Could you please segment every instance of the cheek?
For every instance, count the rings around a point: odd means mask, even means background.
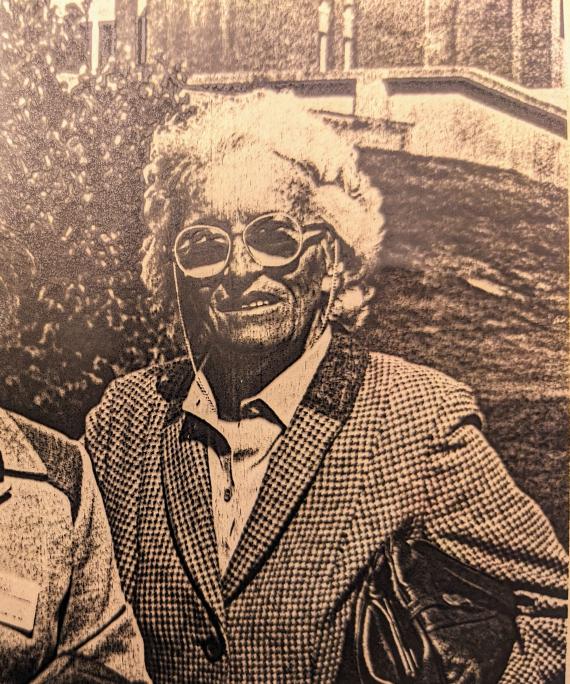
[[[312,306],[316,300],[320,299],[322,284],[325,273],[325,265],[319,250],[315,249],[306,252],[302,257],[296,270],[283,279],[296,298],[301,299],[299,303],[306,306],[307,308]]]
[[[213,287],[197,286],[199,285],[187,279],[182,288],[181,287],[182,298],[182,302],[186,310],[195,310],[205,314],[209,308],[214,289]]]

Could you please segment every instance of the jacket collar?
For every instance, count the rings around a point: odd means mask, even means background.
[[[181,415],[177,420],[165,426],[162,437],[161,467],[166,509],[170,528],[182,564],[202,602],[210,622],[218,629],[223,625],[224,610],[219,567],[211,504],[210,482],[206,449],[199,441],[183,439],[183,419]]]
[[[48,477],[46,467],[38,454],[9,413],[3,409],[0,409],[0,481],[3,474],[14,476],[34,477],[39,479]]]
[[[166,511],[170,529],[181,563],[202,603],[206,616],[218,633],[218,638],[223,634],[224,610],[221,582],[211,506],[210,482],[205,448],[199,441],[186,439],[183,406],[194,378],[193,368],[189,358],[181,358],[157,369],[156,387],[160,400],[156,413],[156,425],[159,435],[156,445],[160,462]]]
[[[318,472],[321,462],[351,411],[362,382],[369,355],[348,337],[335,334],[323,361],[296,410],[289,425],[271,449],[269,466],[256,502],[225,575],[221,579],[218,564],[212,513],[209,474],[205,447],[197,441],[182,439],[184,422],[182,406],[193,379],[190,361],[184,359],[173,363],[157,379],[157,391],[165,401],[161,456],[163,482],[170,526],[182,560],[209,614],[223,620],[224,606],[233,600],[253,578],[269,557],[307,493]]]

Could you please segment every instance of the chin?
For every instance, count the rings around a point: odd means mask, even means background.
[[[268,326],[261,327],[257,326],[247,326],[240,330],[233,330],[227,334],[219,334],[217,344],[220,349],[230,351],[233,353],[254,354],[265,354],[285,349],[291,344],[294,336],[292,331],[281,330]]]

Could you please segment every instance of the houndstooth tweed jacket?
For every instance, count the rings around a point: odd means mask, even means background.
[[[562,682],[565,628],[560,609],[565,596],[566,556],[539,507],[518,489],[480,431],[481,417],[468,388],[437,372],[387,355],[369,353],[344,336],[337,336],[290,424],[272,448],[269,466],[256,503],[225,575],[220,577],[211,511],[209,478],[205,447],[186,432],[182,403],[193,378],[187,359],[144,369],[114,381],[88,418],[85,443],[93,459],[106,504],[124,589],[137,615],[145,643],[148,670],[155,682],[333,682],[336,676],[359,581],[377,547],[395,530],[426,538],[456,558],[512,583],[518,597],[520,638],[501,681],[506,684]]]

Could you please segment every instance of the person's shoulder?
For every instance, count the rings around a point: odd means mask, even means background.
[[[389,426],[399,434],[409,434],[415,439],[419,434],[445,435],[456,426],[467,421],[481,429],[484,425],[484,420],[473,392],[469,386],[432,367],[410,362],[400,357],[379,353],[371,352],[365,383],[370,399],[366,402],[368,406],[375,405],[383,417],[385,426]]]
[[[410,362],[400,357],[379,352],[370,352],[370,362],[368,372],[368,382],[377,387],[383,387],[389,397],[392,404],[400,404],[404,406],[422,406],[427,410],[430,406],[437,407],[444,401],[454,397],[459,401],[473,403],[473,393],[469,386],[439,370],[429,366]]]
[[[390,375],[391,382],[397,385],[418,384],[430,386],[435,389],[450,390],[461,390],[470,389],[464,383],[433,367],[409,361],[399,356],[378,352],[370,352],[370,357],[373,365]]]
[[[115,430],[124,436],[129,433],[131,425],[145,425],[150,415],[159,408],[162,402],[172,403],[176,398],[181,403],[188,393],[193,376],[191,363],[185,356],[164,363],[151,365],[116,378],[107,387],[100,401],[89,413],[86,419],[86,444],[93,459],[92,448],[93,436],[97,434],[97,442],[105,432],[110,436]]]
[[[186,358],[182,357],[163,363],[150,365],[118,377],[111,381],[107,387],[98,405],[90,412],[88,422],[95,416],[100,418],[110,413],[124,417],[130,415],[137,416],[142,412],[149,410],[158,402],[162,400],[170,401],[178,395],[182,396],[185,388],[187,393],[193,376],[190,361]]]
[[[68,437],[61,432],[25,417],[20,414],[10,412],[9,415],[20,429],[40,457],[45,466],[49,468],[52,463],[59,463],[59,461],[69,461],[73,462],[78,459],[81,460],[81,448],[78,442]]]
[[[80,503],[84,472],[84,452],[78,442],[53,429],[15,413],[9,413],[10,418],[12,419],[33,449],[45,468],[48,482],[66,496],[70,502],[72,518],[75,519]]]
[[[162,363],[150,365],[118,377],[111,382],[105,393],[124,397],[133,401],[141,400],[146,403],[153,394],[157,394],[168,400],[182,392],[186,384],[189,388],[193,376],[191,363],[187,357],[180,357],[173,360]]]

